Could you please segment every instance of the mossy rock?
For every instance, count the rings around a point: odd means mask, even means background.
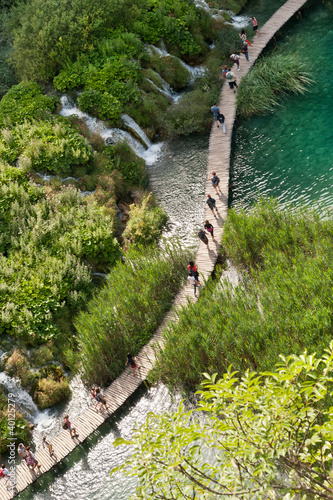
[[[159,57],[158,55],[154,55],[151,59],[151,66],[156,72],[160,74],[165,81],[176,91],[183,89],[187,84],[190,80],[190,74],[186,68],[182,64],[178,57],[171,56]]]
[[[70,391],[68,379],[64,377],[61,380],[57,381],[52,378],[41,378],[38,382],[34,395],[34,400],[37,405],[39,409],[44,409],[52,406],[69,397]]]

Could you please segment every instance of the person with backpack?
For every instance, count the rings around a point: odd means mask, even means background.
[[[248,45],[245,41],[242,46],[241,51],[244,55],[248,63],[252,62],[249,58],[248,49]]]
[[[195,265],[193,261],[190,261],[187,267],[188,271],[189,271],[189,275],[192,275],[198,282],[199,280],[199,274],[197,266]]]
[[[104,405],[104,407],[107,411],[108,409],[107,403],[105,397],[101,394],[100,389],[101,388],[97,387],[95,389],[95,398],[98,404],[99,402],[100,406],[100,410]]]
[[[237,52],[236,49],[230,56],[230,57],[237,66],[238,67],[238,71],[240,71],[241,70],[240,65],[240,57]]]
[[[214,228],[212,224],[207,220],[206,219],[204,226],[204,227],[207,231],[210,235],[211,233],[212,241],[214,241]]]
[[[69,419],[69,415],[67,414],[64,416],[63,429],[68,429],[72,438],[78,436],[78,434],[76,434],[76,430],[73,426]]]
[[[10,479],[10,475],[8,470],[5,466],[3,463],[0,469],[0,477],[3,477],[5,480],[7,485],[8,482],[8,479]]]
[[[229,84],[230,89],[233,90],[234,93],[236,93],[236,91],[233,87],[238,88],[238,87],[235,75],[231,70],[231,68],[228,68],[228,74],[227,72],[226,78]]]
[[[211,110],[213,114],[217,127],[218,129],[219,125],[219,121],[218,117],[220,114],[220,110],[216,103],[212,105]]]
[[[206,233],[203,228],[199,227],[198,236],[201,241],[206,245],[208,246],[208,239]]]
[[[222,78],[226,78],[227,72],[228,74],[228,70],[227,66],[224,66],[222,70]]]
[[[217,118],[219,123],[221,124],[223,132],[226,134],[225,118],[223,114],[221,113],[219,113]]]
[[[193,286],[194,290],[194,294],[195,298],[197,296],[196,291],[197,287],[201,286],[200,285],[198,281],[193,275],[189,274],[187,280],[188,286]]]
[[[216,172],[212,172],[211,175],[213,176],[208,179],[211,180],[213,186],[216,192],[217,195],[219,190],[221,195],[222,195],[222,192],[219,186],[220,180],[220,179],[216,174]]]
[[[213,213],[216,218],[217,209],[216,204],[216,200],[212,198],[210,194],[207,194],[207,198],[206,202]],[[215,214],[214,212],[215,209]]]

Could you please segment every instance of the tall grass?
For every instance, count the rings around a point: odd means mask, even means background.
[[[247,75],[242,80],[237,95],[237,113],[243,117],[248,117],[252,115],[267,112],[279,104],[280,98],[291,93],[304,93],[307,87],[312,81],[309,77],[308,69],[306,63],[296,54],[283,55],[279,54],[275,54],[261,59]]]
[[[78,357],[85,381],[104,384],[116,378],[124,368],[127,352],[131,351],[133,355],[148,342],[164,315],[169,308],[175,295],[184,283],[186,275],[186,262],[189,256],[186,251],[181,250],[178,246],[171,247],[167,245],[161,253],[156,247],[148,248],[129,249],[124,263],[118,263],[111,272],[108,284],[90,301],[86,312],[80,314],[75,324],[78,334],[79,352]]]
[[[280,354],[288,355],[292,352],[299,353],[307,349],[315,351],[320,355],[332,336],[333,324],[333,303],[332,299],[333,277],[333,222],[331,218],[322,219],[318,211],[306,209],[283,209],[275,202],[262,200],[251,212],[231,210],[225,226],[223,243],[228,256],[232,257],[243,277],[239,286],[209,284],[197,303],[189,305],[180,315],[178,324],[171,325],[165,332],[166,343],[153,377],[173,386],[192,389],[200,382],[202,372],[224,372],[231,362],[237,370],[243,371],[248,368],[258,370],[272,369]]]

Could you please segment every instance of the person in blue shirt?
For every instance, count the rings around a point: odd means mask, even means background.
[[[219,119],[220,111],[218,106],[216,105],[218,104],[214,104],[211,108],[211,110],[213,114],[217,127],[219,127]]]

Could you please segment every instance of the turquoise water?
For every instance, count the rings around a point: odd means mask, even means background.
[[[306,10],[297,24],[283,31],[283,37],[273,50],[283,53],[298,53],[300,57],[308,63],[312,79],[315,81],[304,95],[292,96],[282,102],[280,106],[268,115],[255,117],[238,124],[234,131],[232,155],[230,200],[232,204],[240,202],[246,205],[252,203],[258,193],[276,197],[285,203],[294,202],[312,203],[317,200],[331,206],[333,202],[333,98],[333,70],[330,48],[333,40],[332,13],[326,5],[320,5]]]

